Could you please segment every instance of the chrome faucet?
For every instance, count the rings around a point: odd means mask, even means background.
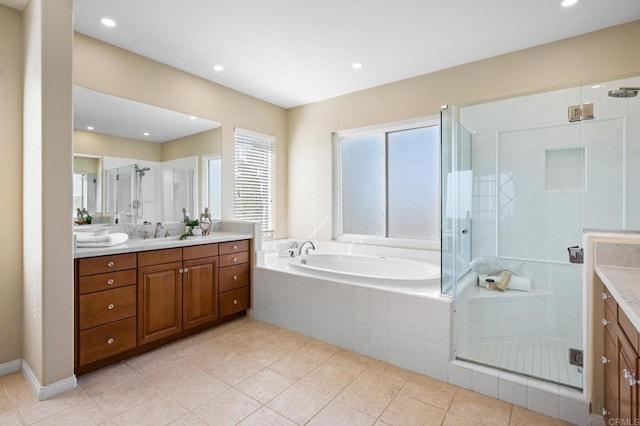
[[[302,253],[303,248],[307,243],[311,245],[311,248],[306,248],[305,255],[309,255],[308,254],[309,249],[313,249],[314,250],[316,249],[314,243],[311,241],[307,240],[300,244],[299,249],[298,255],[301,255]]]
[[[157,221],[154,236],[154,238],[158,238],[160,231],[162,228],[162,223]]]

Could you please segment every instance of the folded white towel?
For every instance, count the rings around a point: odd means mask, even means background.
[[[127,241],[129,237],[126,233],[117,233],[102,235],[93,235],[86,233],[77,233],[76,236],[77,247],[107,247],[115,245],[121,244]]]

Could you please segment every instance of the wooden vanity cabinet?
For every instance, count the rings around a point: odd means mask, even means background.
[[[81,374],[154,348],[203,329],[243,315],[249,306],[250,285],[249,240],[224,242],[100,257],[78,259],[75,263],[76,311],[76,374]]]
[[[123,255],[103,256],[78,260],[75,265],[76,286],[75,311],[75,364],[77,368],[126,351],[136,347],[136,254],[125,254]]]
[[[623,424],[634,424],[634,419],[638,419],[640,415],[639,393],[638,388],[640,384],[640,358],[638,354],[640,350],[640,335],[631,322],[606,289],[603,292],[605,318],[602,323],[605,328],[604,339],[604,354],[601,361],[605,364],[604,373],[604,397],[605,407],[603,411],[607,425],[617,421],[627,422]]]
[[[211,244],[204,246],[196,246],[185,248],[183,254],[183,265],[184,269],[183,282],[183,326],[185,330],[213,322],[218,319],[218,244]]]
[[[249,261],[249,240],[238,241],[225,243],[221,243],[219,248],[220,260],[219,276],[220,280],[219,308],[221,317],[229,316],[246,310],[250,303],[250,294],[249,287],[250,279],[249,272],[250,268]]]

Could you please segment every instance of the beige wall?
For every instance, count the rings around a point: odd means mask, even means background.
[[[583,82],[591,82],[640,73],[640,55],[636,54],[640,41],[640,20],[631,23],[576,37],[428,74],[375,88],[289,110],[288,228],[290,237],[303,238],[331,239],[332,167],[331,136],[332,132],[438,114],[442,104],[461,105],[555,88],[576,86]]]
[[[0,172],[0,179],[3,188],[0,192],[0,204],[6,207],[0,210],[0,223],[6,224],[0,248],[0,270],[4,271],[0,284],[0,365],[12,361],[22,358],[22,256],[22,87],[23,42],[22,31],[22,16],[20,12],[0,5],[0,94],[0,132],[1,150],[4,160]]]
[[[73,163],[73,170],[74,174],[87,173],[98,173],[100,170],[100,159],[98,158],[86,157],[74,156]]]
[[[161,161],[162,155],[162,144],[146,141],[125,138],[81,130],[74,130],[73,135],[73,152],[76,154],[117,157],[151,161],[157,162]]]
[[[74,49],[74,83],[80,86],[149,104],[221,122],[221,150],[223,162],[222,175],[223,218],[229,219],[233,217],[233,134],[235,126],[275,136],[277,140],[276,157],[276,190],[275,211],[277,235],[287,236],[286,206],[287,194],[287,112],[281,108],[132,53],[79,34],[75,34]]]
[[[72,229],[69,213],[72,190],[72,65],[73,7],[72,0],[31,0],[23,12],[25,65],[24,69],[23,142],[23,236],[24,240],[23,261],[24,280],[23,289],[23,358],[41,385],[46,386],[73,377],[73,276]]]

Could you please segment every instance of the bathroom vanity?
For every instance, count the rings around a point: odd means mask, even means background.
[[[595,231],[585,234],[585,241],[589,255],[585,266],[588,272],[586,281],[590,296],[588,301],[590,322],[589,345],[589,368],[591,412],[603,416],[606,424],[635,424],[640,415],[640,304],[640,233],[632,232]]]
[[[207,237],[198,237],[185,240],[165,239],[146,241],[134,241],[117,246],[98,249],[79,249],[75,254],[75,374],[80,375],[244,315],[250,304],[250,249],[251,235],[220,232]]]
[[[638,389],[640,385],[640,335],[638,331],[640,327],[640,292],[640,268],[629,268],[610,266],[596,266],[596,274],[602,285],[602,305],[603,317],[601,324],[604,329],[603,338],[603,351],[600,359],[604,368],[604,405],[602,413],[608,424],[613,424],[614,419],[623,419],[631,423],[640,416],[639,394]]]

